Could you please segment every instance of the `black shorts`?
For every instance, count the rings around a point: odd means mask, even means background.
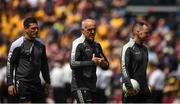
[[[92,92],[88,90],[75,90],[77,91],[73,91],[72,94],[74,98],[77,102],[78,103],[93,103],[92,96]]]
[[[16,87],[17,95],[19,99],[19,102],[30,101],[33,103],[41,103],[45,102],[44,95],[43,87],[42,87],[41,83],[31,84],[26,82],[18,81],[16,83]]]

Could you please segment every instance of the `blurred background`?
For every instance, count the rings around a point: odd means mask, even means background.
[[[98,67],[97,70],[97,99],[102,102],[115,103],[121,103],[121,99],[122,93],[120,80],[121,76],[121,68],[120,57],[122,46],[128,41],[131,30],[132,24],[137,20],[145,19],[151,24],[152,28],[148,41],[146,41],[149,51],[149,62],[147,74],[147,79],[153,95],[152,102],[167,103],[180,103],[180,92],[179,88],[180,76],[180,0],[0,0],[0,99],[1,103],[7,102],[6,75],[6,66],[7,56],[11,43],[20,36],[23,31],[23,21],[25,17],[33,16],[37,18],[40,27],[39,36],[44,42],[46,46],[46,50],[49,63],[51,79],[51,84],[52,88],[47,98],[47,103],[66,102],[70,103],[73,102],[70,91],[71,71],[69,64],[69,58],[72,41],[81,35],[80,28],[81,30],[81,21],[86,18],[94,18],[97,22],[97,27],[96,40],[99,41],[103,48],[103,50],[110,63],[110,67],[108,71],[104,71]]]

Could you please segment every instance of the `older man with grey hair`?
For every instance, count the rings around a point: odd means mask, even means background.
[[[82,34],[80,37],[73,41],[72,46],[71,55],[70,64],[72,71],[72,76],[71,89],[73,96],[79,104],[80,103],[90,103],[95,102],[93,99],[93,93],[95,92],[96,88],[96,80],[97,82],[96,69],[97,65],[99,65],[102,69],[107,70],[109,66],[107,59],[103,53],[103,52],[102,48],[100,44],[93,39],[95,39],[96,29],[96,21],[92,19],[86,19],[82,21]]]

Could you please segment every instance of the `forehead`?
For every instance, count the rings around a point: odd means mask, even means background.
[[[93,20],[86,20],[85,22],[84,20],[85,26],[85,28],[95,28],[96,26],[96,22]]]
[[[149,31],[150,28],[146,25],[143,25],[142,27],[144,31]]]
[[[29,28],[36,27],[38,27],[38,24],[34,23],[30,23],[29,26]]]

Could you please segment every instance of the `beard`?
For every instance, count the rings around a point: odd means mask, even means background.
[[[94,39],[89,39],[91,38],[86,37],[88,43],[90,43],[90,44],[94,42]]]
[[[37,37],[37,33],[30,33],[29,36],[31,39],[35,39]]]

